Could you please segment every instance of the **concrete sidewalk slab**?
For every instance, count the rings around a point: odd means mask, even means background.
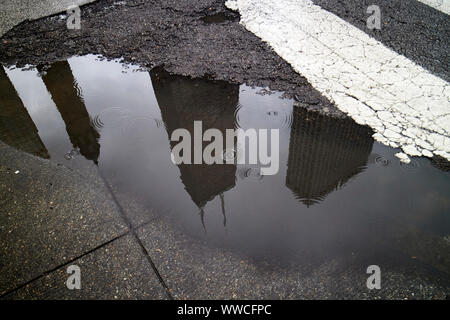
[[[110,193],[99,176],[83,176],[76,171],[70,169],[16,150],[0,142],[0,296],[5,293],[43,274],[80,256],[128,231],[128,227]]]
[[[71,5],[75,5],[79,6],[96,1],[97,0],[38,0],[40,1],[32,0],[1,0],[0,21],[0,36],[1,36],[18,24],[26,20],[35,20],[50,15],[66,11]]]
[[[128,234],[86,255],[81,258],[46,275],[5,297],[7,299],[115,299],[167,299],[166,292],[134,237]],[[80,268],[81,280],[81,290],[69,290],[66,286],[66,282],[69,276],[66,271],[69,265],[75,265]]]
[[[303,286],[305,273],[298,269],[279,268],[268,265],[255,263],[248,257],[219,248],[210,247],[199,241],[188,236],[176,226],[176,222],[165,217],[161,217],[137,230],[138,235],[147,250],[174,298],[183,300],[188,299],[286,299],[304,297],[305,286]],[[323,287],[316,286],[318,296],[325,296],[325,292],[319,292]]]

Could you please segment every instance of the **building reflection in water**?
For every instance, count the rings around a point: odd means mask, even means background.
[[[86,159],[94,161],[97,165],[100,152],[100,145],[98,141],[100,136],[92,123],[77,85],[68,62],[66,61],[61,61],[53,64],[47,69],[40,67],[37,68],[42,73],[42,78],[53,100],[65,123],[67,132],[74,149],[77,149]]]
[[[286,185],[300,201],[309,206],[319,202],[332,192],[340,188],[350,179],[364,170],[371,152],[373,143],[370,129],[359,125],[349,119],[334,119],[294,107],[290,138]],[[203,131],[212,128],[220,130],[225,138],[226,130],[236,128],[235,114],[239,101],[239,86],[220,81],[213,81],[170,75],[159,67],[150,72],[154,91],[168,135],[171,136],[174,130],[181,128],[187,129],[194,138],[194,121],[202,121]],[[55,63],[47,69],[39,67],[43,81],[64,121],[71,143],[84,157],[97,163],[100,151],[99,134],[92,123],[68,62],[64,61]],[[0,68],[0,139],[17,148],[44,158],[50,157],[38,134],[37,129],[3,68]],[[225,225],[226,221],[224,193],[235,186],[237,166],[233,164],[194,165],[179,164],[180,178],[189,196],[199,209],[201,219],[204,226],[204,208],[208,202],[218,197],[220,201]],[[170,142],[171,149],[179,142]],[[202,142],[204,147],[210,142]]]
[[[296,197],[308,207],[321,201],[330,193],[340,188],[350,179],[365,170],[369,156],[372,150],[373,142],[370,129],[364,126],[359,125],[350,119],[337,119],[317,114],[298,107],[294,107],[289,149],[288,166],[286,180],[286,186],[293,191]]]
[[[211,128],[219,129],[225,138],[226,129],[234,129],[234,115],[239,99],[239,86],[220,81],[210,81],[202,79],[191,79],[186,77],[170,75],[159,67],[150,71],[153,87],[169,137],[170,138],[174,130],[181,128],[187,129],[194,138],[194,121],[202,121],[203,132]],[[178,164],[181,175],[181,180],[192,200],[200,210],[201,221],[204,227],[204,206],[216,197],[220,196],[224,226],[226,223],[224,193],[235,186],[236,172],[236,164],[214,164],[210,165],[204,164],[197,165],[193,164]],[[171,149],[179,142],[170,142]],[[204,147],[211,142],[202,142]]]
[[[38,129],[37,128],[23,104],[14,87],[7,75],[4,69],[0,65],[0,140],[13,147],[31,154],[44,158],[50,158],[49,154],[38,133]]]

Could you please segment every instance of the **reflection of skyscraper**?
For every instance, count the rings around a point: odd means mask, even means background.
[[[78,94],[77,85],[71,71],[70,66],[66,60],[52,64],[43,74],[43,80],[66,125],[66,130],[69,136],[71,142],[74,148],[78,148],[81,154],[88,160],[92,160],[97,163],[100,151],[100,146],[98,142],[99,134],[93,126],[90,118],[83,101],[82,97]],[[42,72],[42,67],[38,69]]]
[[[293,121],[291,130],[288,165],[286,184],[295,194],[298,199],[308,206],[320,202],[328,194],[341,187],[351,178],[364,170],[373,145],[370,129],[357,124],[350,119],[337,119],[324,116],[298,108],[294,108]]]
[[[239,98],[239,86],[220,81],[211,81],[199,79],[192,79],[180,76],[172,76],[159,68],[151,71],[152,85],[170,138],[173,131],[179,128],[187,129],[194,138],[194,121],[202,121],[203,131],[212,128],[219,129],[225,138],[226,129],[234,129],[234,114]],[[235,180],[236,166],[228,164],[215,164],[211,165],[201,164],[180,164],[181,179],[194,203],[202,210],[207,202],[235,186]],[[172,147],[178,142],[170,142]],[[209,142],[204,142],[204,148]]]
[[[450,172],[450,161],[440,156],[434,155],[431,161],[431,164],[442,171],[446,172]]]
[[[38,130],[19,97],[14,87],[3,68],[0,65],[0,139],[7,144],[18,149],[35,155],[44,158],[49,158],[49,154],[40,138],[38,134]]]

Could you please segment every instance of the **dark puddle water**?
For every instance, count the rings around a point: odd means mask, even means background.
[[[224,23],[230,21],[234,22],[239,21],[239,17],[237,16],[232,16],[226,13],[222,12],[220,13],[218,13],[206,16],[201,19],[202,21],[208,24],[217,24]]]
[[[253,257],[268,256],[290,261],[307,257],[330,257],[361,252],[389,251],[418,259],[448,273],[448,244],[450,232],[450,174],[435,167],[429,159],[415,158],[410,165],[401,165],[394,155],[397,151],[374,142],[368,129],[349,120],[332,119],[294,107],[292,99],[281,99],[281,93],[221,82],[172,76],[161,70],[144,71],[133,66],[124,66],[117,62],[98,59],[94,56],[84,56],[53,64],[48,68],[0,69],[0,139],[10,145],[43,158],[48,158],[74,168],[97,167],[114,189],[133,196],[154,212],[169,215],[180,223],[188,235],[205,240],[211,245],[242,251]],[[280,167],[278,175],[261,177],[254,166],[240,165],[174,165],[171,161],[171,133],[178,128],[192,128],[193,120],[202,120],[204,129],[216,128],[222,131],[235,128],[278,128],[280,133]]]

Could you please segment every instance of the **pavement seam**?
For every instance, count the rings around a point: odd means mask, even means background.
[[[111,196],[113,200],[117,206],[122,217],[124,221],[127,225],[130,231],[129,231],[134,237],[141,249],[147,260],[151,266],[160,283],[164,288],[169,299],[172,300],[174,299],[171,294],[169,288],[162,277],[157,268],[155,264],[151,258],[147,250],[138,236],[136,232],[136,228],[134,228],[131,222],[125,212],[123,208],[116,197],[111,187],[108,182],[103,176],[98,167],[98,172],[100,177],[103,181]],[[148,221],[148,223],[152,221]]]
[[[132,230],[129,230],[117,236],[112,239],[105,242],[87,251],[82,254],[77,256],[70,260],[51,269],[46,271],[26,282],[21,284],[13,289],[10,290],[0,295],[0,299],[1,299],[15,292],[37,280],[38,280],[63,267],[70,264],[75,262],[75,261],[84,257],[87,255],[92,253],[96,251],[129,234]]]

